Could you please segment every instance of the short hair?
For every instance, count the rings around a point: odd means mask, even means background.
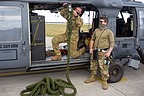
[[[100,19],[102,19],[106,22],[108,23],[109,21],[110,20],[106,17],[100,17]]]

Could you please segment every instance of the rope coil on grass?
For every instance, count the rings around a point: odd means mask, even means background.
[[[67,13],[68,27],[69,31],[68,32],[68,55],[67,60],[66,75],[65,73],[67,81],[61,80],[62,79],[57,79],[53,80],[53,79],[49,77],[45,77],[40,81],[38,82],[27,86],[26,89],[21,91],[20,95],[23,96],[61,96],[59,95],[66,96],[76,96],[74,95],[78,92],[77,91],[75,87],[72,83],[69,76],[69,72],[70,66],[69,68],[70,62],[70,41],[72,30],[72,21],[73,11],[71,7],[71,4],[70,4],[66,7],[68,7]],[[65,90],[67,88],[71,89],[74,91],[71,93],[66,93]]]

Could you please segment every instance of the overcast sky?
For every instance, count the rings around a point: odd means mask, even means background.
[[[66,22],[66,20],[62,17],[61,16],[58,12],[57,14],[55,13],[50,13],[49,11],[45,10],[37,10],[36,12],[40,15],[44,15],[45,17],[45,21],[48,22]],[[84,21],[84,23],[89,23],[93,20],[88,19],[89,13],[85,12],[82,16],[82,17]],[[144,3],[144,0],[134,0],[136,1],[140,1]],[[90,15],[91,17],[93,13],[90,13]]]

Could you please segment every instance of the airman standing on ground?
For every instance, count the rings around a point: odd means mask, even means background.
[[[85,47],[82,48],[78,50],[77,45],[78,45],[79,35],[79,30],[82,26],[83,24],[83,20],[80,16],[82,13],[82,8],[78,7],[76,7],[74,11],[73,9],[72,25],[72,31],[70,43],[70,54],[72,58],[76,58],[81,55],[85,52]],[[60,60],[61,58],[61,53],[59,49],[59,45],[60,43],[64,43],[68,41],[68,23],[67,25],[66,32],[63,34],[61,34],[52,38],[52,46],[54,50],[55,54],[56,55],[52,57],[52,60]],[[61,9],[60,13],[66,20],[68,20],[67,11],[67,5],[69,4],[65,3],[64,2],[62,10]]]
[[[113,32],[109,29],[107,27],[108,22],[108,18],[106,17],[101,17],[99,21],[99,28],[96,29],[93,34],[90,42],[90,51],[89,51],[91,55],[91,66],[90,64],[91,75],[89,79],[85,80],[85,83],[89,83],[94,82],[96,81],[96,77],[95,76],[97,72],[98,66],[99,66],[102,78],[102,87],[105,91],[106,90],[108,89],[108,85],[107,81],[109,77],[108,65],[104,62],[110,55],[113,49],[114,45],[114,36]]]

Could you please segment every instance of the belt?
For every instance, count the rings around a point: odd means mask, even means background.
[[[99,52],[107,52],[108,48],[103,48],[105,49],[98,49]]]

